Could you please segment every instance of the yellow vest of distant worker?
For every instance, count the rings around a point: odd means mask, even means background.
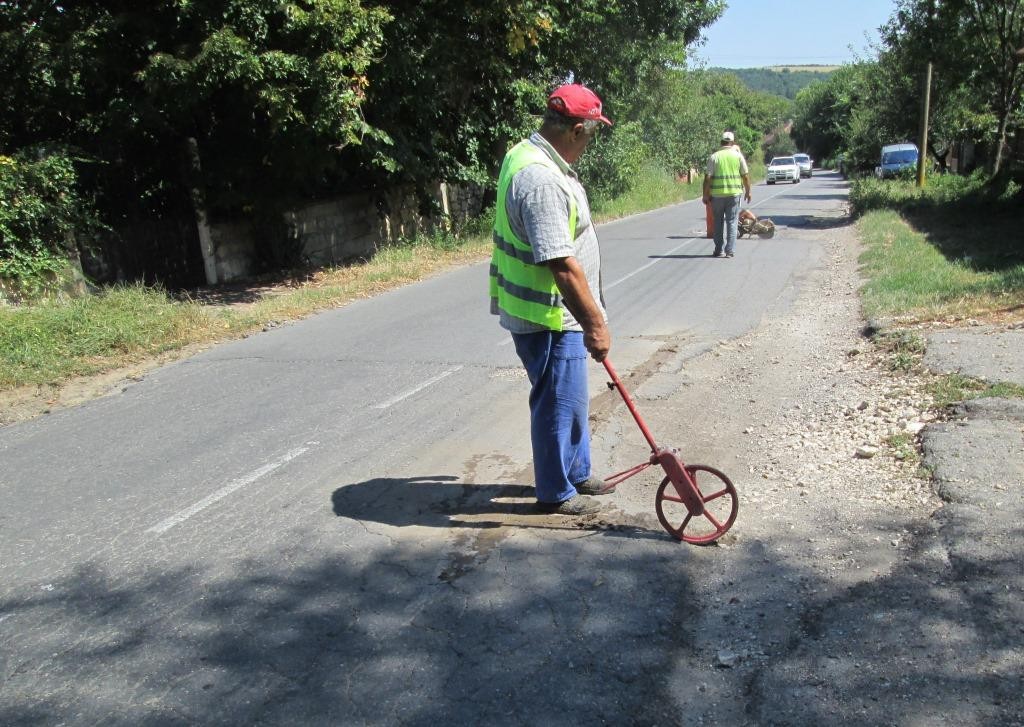
[[[711,195],[717,197],[736,196],[742,193],[743,189],[741,173],[741,163],[740,156],[732,148],[724,148],[712,155],[715,171],[711,185]]]
[[[527,140],[519,143],[509,151],[503,162],[498,181],[495,224],[492,237],[494,244],[490,269],[490,296],[496,300],[500,309],[511,315],[556,331],[562,330],[562,318],[561,297],[550,269],[543,263],[535,263],[531,246],[522,241],[513,233],[506,210],[506,199],[510,183],[517,172],[532,164],[540,164],[554,171],[570,201],[569,228],[571,239],[576,240],[577,206],[575,195],[562,170],[543,150]]]

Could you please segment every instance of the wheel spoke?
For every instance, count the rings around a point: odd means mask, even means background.
[[[676,532],[681,536],[685,530],[691,519],[692,515],[688,513],[686,517]]]
[[[707,496],[703,498],[703,502],[707,503],[724,495],[728,493],[728,488],[724,488],[717,492]]]
[[[711,523],[715,526],[716,532],[722,530],[722,525],[709,511],[705,510],[703,514]]]
[[[663,500],[667,500],[673,502],[680,503],[684,503],[684,501],[681,497],[671,495],[666,492],[662,497]]]

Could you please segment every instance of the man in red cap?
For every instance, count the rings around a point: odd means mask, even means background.
[[[490,273],[491,312],[500,316],[500,325],[510,332],[532,386],[529,398],[537,507],[540,511],[574,516],[592,514],[602,509],[596,500],[585,495],[607,494],[600,479],[591,477],[587,354],[602,362],[611,345],[600,282],[600,251],[586,193],[570,165],[578,160],[602,124],[613,123],[602,114],[602,102],[594,92],[580,84],[566,84],[551,92],[541,128],[507,152],[498,181],[494,243]]]

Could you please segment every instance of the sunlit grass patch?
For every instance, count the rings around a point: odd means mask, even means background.
[[[1024,398],[1024,387],[1016,384],[1001,382],[990,382],[956,373],[937,377],[928,385],[928,391],[933,397],[937,407],[944,408],[968,399],[987,398]]]
[[[864,311],[870,316],[898,316],[915,320],[923,320],[952,316],[977,315],[984,312],[1004,310],[1024,304],[1024,263],[1000,268],[978,269],[970,255],[952,259],[929,242],[926,236],[915,230],[893,210],[869,212],[858,221],[858,228],[865,245],[861,260],[868,281],[863,290]]]
[[[646,167],[636,181],[632,189],[620,197],[609,201],[591,200],[592,211],[598,221],[614,219],[643,210],[653,209],[700,197],[702,192],[702,178],[696,177],[690,183],[681,183],[666,171],[653,167]]]
[[[895,459],[912,463],[919,463],[921,458],[916,445],[915,435],[906,432],[901,432],[890,436],[884,441]]]
[[[109,367],[111,361],[128,362],[220,336],[224,332],[216,317],[195,303],[172,301],[163,290],[136,286],[119,286],[106,290],[103,294],[76,299],[43,301],[37,305],[13,308],[0,308],[0,387],[47,383],[73,376],[92,373]]]

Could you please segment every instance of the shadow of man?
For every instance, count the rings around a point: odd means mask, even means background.
[[[362,521],[373,521],[397,527],[413,526],[448,527],[455,525],[480,525],[480,523],[463,523],[454,517],[492,515],[496,517],[533,514],[533,488],[529,486],[488,484],[460,483],[457,477],[448,475],[425,475],[406,478],[376,478],[339,487],[332,493],[333,510],[336,515]]]
[[[565,517],[537,512],[534,508],[535,498],[533,486],[467,483],[452,475],[426,475],[406,478],[377,478],[338,487],[331,495],[334,515],[360,521],[375,522],[396,527],[470,528],[481,529],[508,527],[579,530],[583,529],[598,530],[635,537],[661,537],[657,528],[649,528],[646,522],[613,522],[611,512],[590,520],[567,523]],[[631,517],[624,520],[633,521],[639,519]]]

